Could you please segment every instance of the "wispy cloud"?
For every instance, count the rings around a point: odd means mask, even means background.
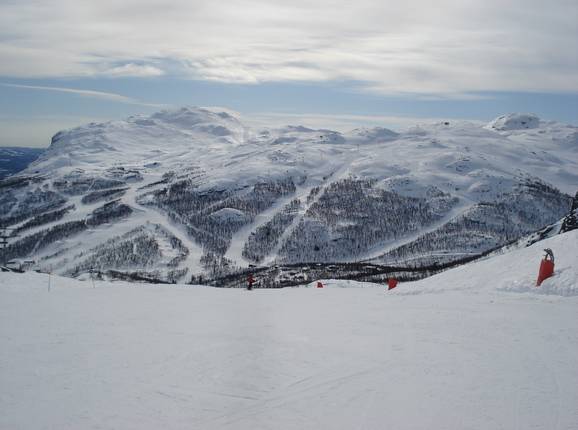
[[[157,67],[150,65],[143,65],[132,63],[129,63],[117,66],[107,69],[101,73],[106,76],[117,77],[155,77],[164,75],[165,72],[161,69]]]
[[[34,90],[58,92],[73,94],[85,97],[89,97],[116,102],[130,104],[153,107],[167,107],[167,105],[161,104],[146,103],[133,98],[114,93],[90,90],[61,87],[42,86],[6,83],[0,83],[1,86],[30,90]]]
[[[576,23],[578,4],[575,0],[496,0],[474,1],[455,0],[387,2],[379,0],[358,0],[353,3],[340,0],[292,0],[232,0],[225,2],[208,2],[204,0],[127,0],[123,1],[55,0],[48,2],[22,0],[1,4],[0,76],[33,77],[92,76],[96,75],[149,77],[163,75],[162,59],[182,66],[180,73],[192,78],[231,83],[356,81],[377,94],[418,94],[424,97],[445,97],[458,98],[485,91],[521,91],[578,92],[578,27]],[[164,31],[150,31],[161,24]]]

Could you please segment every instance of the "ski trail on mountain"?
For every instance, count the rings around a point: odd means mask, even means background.
[[[230,246],[225,255],[226,258],[235,262],[239,265],[248,265],[252,263],[242,255],[244,246],[251,234],[260,227],[266,224],[286,205],[296,198],[296,194],[291,194],[291,195],[278,200],[269,208],[255,217],[255,222],[247,225],[236,232],[232,237]]]
[[[395,249],[410,243],[425,235],[435,231],[454,219],[468,211],[475,203],[468,200],[461,200],[460,204],[459,204],[448,212],[444,217],[415,233],[400,239],[396,239],[374,246],[373,249],[355,258],[363,261],[367,261],[376,259],[381,257]]]
[[[200,258],[203,252],[201,247],[192,240],[184,229],[171,221],[171,220],[152,207],[142,205],[137,202],[138,192],[137,187],[131,187],[123,197],[123,201],[128,205],[143,211],[143,220],[147,223],[157,224],[181,241],[189,251],[186,259],[181,263],[181,267],[190,269],[188,274],[201,269]],[[154,178],[149,184],[154,182],[158,178]]]
[[[307,198],[314,186],[310,187],[307,192],[304,200],[301,197],[301,206],[297,214],[289,226],[284,231],[280,237],[276,245],[269,255],[264,259],[263,264],[265,265],[269,265],[275,261],[283,245],[291,235],[306,215],[310,207],[316,203],[326,191],[330,184],[342,177],[348,171],[352,160],[350,159],[338,169],[330,174],[322,185],[319,191],[310,202],[307,202]]]
[[[233,235],[230,246],[225,255],[225,257],[241,265],[247,266],[252,263],[243,256],[243,251],[245,244],[252,233],[260,227],[265,225],[288,204],[295,199],[299,199],[301,203],[300,209],[290,225],[284,231],[273,250],[271,251],[261,264],[266,265],[271,264],[277,257],[279,251],[284,243],[299,224],[309,209],[323,194],[329,185],[336,180],[343,177],[349,170],[354,157],[348,155],[338,167],[323,177],[322,181],[316,180],[309,180],[307,185],[302,187],[298,187],[294,194],[278,200],[268,209],[257,216],[255,222],[241,229]],[[313,200],[307,203],[307,198],[315,187],[320,187],[320,191],[314,196]]]

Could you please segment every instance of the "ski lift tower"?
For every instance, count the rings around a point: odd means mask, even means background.
[[[7,261],[7,257],[6,250],[9,243],[9,239],[16,237],[18,236],[10,232],[14,230],[14,228],[0,227],[0,248],[2,251],[2,259],[1,261],[2,267],[6,267]]]

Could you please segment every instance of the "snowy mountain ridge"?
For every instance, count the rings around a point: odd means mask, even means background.
[[[181,281],[194,274],[223,273],[252,264],[347,261],[370,261],[375,263],[418,264],[445,262],[491,249],[555,222],[567,214],[578,185],[578,127],[538,119],[531,114],[509,114],[486,124],[462,121],[420,125],[399,133],[380,127],[359,129],[346,133],[295,126],[272,129],[252,129],[233,113],[199,108],[185,108],[100,124],[93,123],[55,134],[49,149],[22,173],[0,184],[0,221],[18,234],[7,251],[7,259],[34,260],[37,267],[76,277],[89,270],[114,270],[143,273],[162,279]]]

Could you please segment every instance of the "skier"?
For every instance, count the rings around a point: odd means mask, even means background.
[[[254,279],[252,275],[253,274],[249,274],[248,278],[247,279],[248,284],[247,286],[247,290],[252,290],[253,288]]]

